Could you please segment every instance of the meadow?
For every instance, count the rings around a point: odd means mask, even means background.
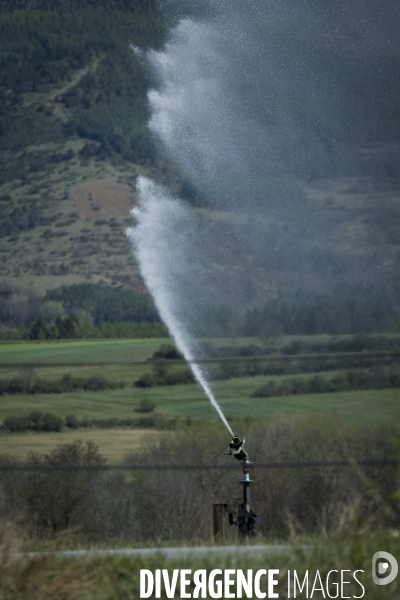
[[[55,380],[68,373],[85,378],[100,375],[111,381],[125,381],[125,389],[47,394],[25,394],[0,397],[0,421],[11,416],[22,416],[34,411],[51,412],[63,418],[73,413],[78,419],[134,419],[140,416],[136,409],[145,401],[155,406],[152,415],[165,419],[218,421],[218,415],[198,384],[175,385],[146,388],[135,387],[134,382],[144,373],[151,373],[154,365],[148,361],[160,346],[170,341],[165,339],[142,339],[144,340],[55,341],[6,343],[0,345],[0,376],[20,375],[27,377],[37,376],[42,379]],[[360,424],[390,426],[400,422],[400,389],[392,389],[352,391],[264,398],[255,398],[251,395],[262,385],[270,381],[280,382],[285,376],[274,375],[223,379],[212,383],[216,397],[232,426],[242,428],[245,420],[269,420],[280,414],[297,415],[322,414]],[[154,435],[155,424],[146,430],[113,428],[104,430],[89,428],[71,429],[65,428],[59,433],[54,432],[0,433],[0,453],[9,453],[22,460],[29,450],[46,451],[53,444],[75,439],[93,439],[107,458],[113,462],[121,460],[126,452],[135,448],[145,437]],[[258,341],[253,338],[244,338],[236,342],[244,346]],[[171,370],[182,368],[182,361],[169,361]],[[222,345],[227,344],[227,339],[218,341]],[[323,373],[330,377],[337,372]],[[286,342],[293,337],[278,341]],[[313,335],[313,342],[319,337]]]

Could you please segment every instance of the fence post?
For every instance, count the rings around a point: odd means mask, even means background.
[[[213,534],[215,542],[225,542],[225,520],[224,515],[225,509],[225,505],[221,503],[213,504]]]

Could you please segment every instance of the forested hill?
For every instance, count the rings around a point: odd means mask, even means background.
[[[69,111],[69,118],[64,118],[62,131],[53,131],[53,137],[70,137],[74,135],[99,142],[104,153],[116,152],[133,161],[151,160],[150,151],[151,145],[144,131],[146,112],[146,78],[129,47],[130,42],[141,47],[158,46],[164,37],[162,23],[152,2],[143,1],[121,2],[96,2],[85,0],[81,2],[3,2],[0,23],[0,81],[2,116],[0,130],[6,137],[6,148],[17,149],[26,144],[26,126],[23,139],[16,133],[15,126],[7,127],[9,115],[24,104],[24,94],[32,92],[44,92],[52,85],[56,86],[69,81],[77,70],[89,67],[99,60],[98,66],[89,72],[59,100]],[[32,143],[39,143],[38,129],[34,128]]]
[[[0,4],[0,238],[0,278],[10,288],[17,286],[24,296],[29,288],[42,295],[50,288],[87,281],[103,281],[109,285],[122,285],[140,293],[145,292],[123,231],[130,222],[129,212],[135,202],[135,179],[140,172],[163,178],[166,168],[157,158],[146,126],[148,117],[147,96],[148,78],[131,49],[130,44],[143,48],[159,48],[165,38],[166,28],[153,0],[75,0],[69,1],[3,0]]]
[[[106,313],[92,318],[116,320],[121,318],[154,320],[155,316],[124,232],[132,222],[129,212],[136,202],[135,183],[138,175],[143,174],[164,181],[194,203],[201,204],[201,197],[179,173],[156,149],[147,129],[149,77],[131,49],[131,44],[140,48],[161,48],[168,34],[168,29],[155,0],[0,0],[0,327],[32,326],[43,302],[59,302],[58,311],[79,310],[45,294],[50,290],[62,288],[68,297],[68,287],[86,284],[101,286],[94,289],[130,290],[135,294],[134,308],[126,309],[124,296],[119,315]],[[378,136],[371,137],[367,147],[344,149],[339,164],[346,164],[346,176],[316,172],[306,181],[296,182],[299,194],[317,223],[323,214],[329,223],[330,248],[338,247],[342,264],[364,261],[368,251],[379,258],[390,252],[396,270],[399,253],[400,227],[398,196],[400,185],[398,130],[399,132],[398,84],[391,86],[390,101],[375,103],[373,110],[381,115],[379,133],[384,142],[377,148]],[[286,291],[287,248],[270,236],[267,250],[276,260],[276,272],[259,269],[252,278],[252,293],[260,305]],[[325,230],[317,227],[311,256],[323,272],[330,259]],[[399,63],[384,56],[382,72],[390,72],[385,81],[396,81]],[[212,233],[215,215],[202,208],[204,218],[209,220]],[[349,256],[347,249],[355,240],[358,244],[356,257]],[[377,96],[386,98],[386,88],[373,85]],[[251,312],[249,330],[259,315]],[[251,261],[243,254],[243,272]],[[315,292],[314,280],[310,280],[310,294]],[[78,309],[89,313],[87,305]],[[338,267],[337,280],[343,277]],[[225,229],[230,234],[228,218]]]

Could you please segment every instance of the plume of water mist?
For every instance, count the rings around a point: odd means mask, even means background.
[[[177,200],[170,197],[163,188],[146,178],[140,177],[137,184],[140,200],[140,209],[133,209],[132,214],[137,218],[137,226],[127,229],[127,235],[131,242],[147,287],[152,295],[161,317],[175,341],[177,346],[189,364],[194,375],[230,433],[234,434],[207,381],[203,370],[196,362],[196,342],[188,330],[184,317],[187,313],[197,291],[195,284],[195,273],[187,272],[187,256],[196,246],[196,224],[188,208]],[[187,291],[191,289],[194,291],[192,296]],[[182,288],[185,293],[181,293]]]
[[[149,127],[175,169],[172,175],[174,189],[180,185],[181,201],[147,179],[139,178],[140,210],[135,213],[139,224],[128,232],[145,281],[168,328],[204,390],[229,429],[211,390],[211,369],[195,361],[215,355],[214,338],[254,334],[279,335],[290,322],[283,311],[274,327],[269,307],[287,299],[304,312],[302,304],[338,290],[353,301],[364,296],[364,288],[395,280],[400,288],[398,256],[383,240],[372,218],[381,203],[371,205],[371,218],[354,222],[348,178],[364,178],[375,159],[379,177],[380,152],[364,152],[363,145],[393,139],[388,111],[399,115],[400,86],[397,75],[400,53],[393,64],[387,59],[394,46],[386,35],[386,24],[392,21],[394,0],[381,0],[373,18],[364,19],[364,0],[354,0],[351,8],[326,0],[252,0],[251,4],[238,0],[164,0],[161,9],[172,17],[168,39],[161,51],[131,49],[152,74],[153,87],[148,94],[150,113]],[[387,18],[377,17],[385,4]],[[312,331],[313,324],[298,325]],[[201,339],[209,340],[208,351]]]
[[[290,0],[253,0],[250,4],[239,0],[167,0],[161,4],[166,14],[172,12],[174,25],[162,50],[145,52],[146,66],[153,74],[154,87],[148,94],[151,115],[149,127],[169,158],[177,165],[183,178],[201,197],[202,206],[238,216],[242,221],[231,228],[253,261],[253,274],[257,265],[264,270],[257,279],[276,287],[269,296],[316,293],[348,283],[368,285],[397,273],[391,248],[381,247],[379,259],[371,243],[363,248],[369,260],[359,260],[360,246],[353,235],[343,246],[346,229],[342,222],[337,227],[331,211],[315,210],[314,195],[321,197],[320,180],[329,188],[335,177],[342,186],[341,177],[365,176],[366,168],[358,159],[354,146],[392,138],[388,108],[398,106],[399,88],[397,70],[382,58],[395,52],[398,66],[400,52],[386,32],[393,31],[399,15],[394,0],[381,0],[378,9],[370,2],[367,11],[363,0],[355,0],[346,9],[341,2],[306,0],[301,3]],[[254,304],[266,300],[261,288],[258,297],[251,298]]]

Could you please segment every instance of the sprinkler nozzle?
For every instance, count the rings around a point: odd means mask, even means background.
[[[237,435],[234,435],[228,447],[226,454],[229,455],[233,455],[237,460],[242,461],[248,459],[248,455],[246,451],[245,451],[243,447],[247,438],[245,436],[242,441]]]

